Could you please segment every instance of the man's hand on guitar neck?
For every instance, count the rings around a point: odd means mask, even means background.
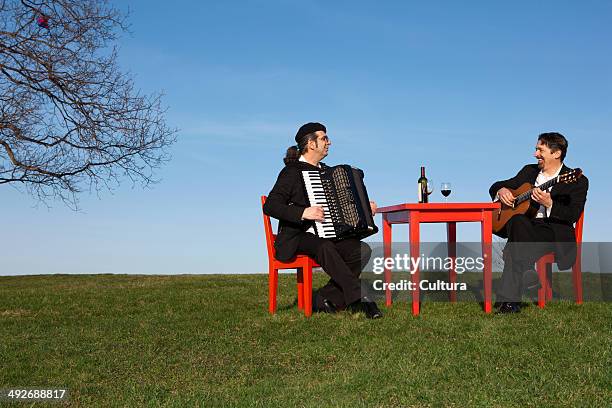
[[[551,199],[551,194],[545,191],[540,190],[540,188],[534,188],[532,191],[531,199],[547,208],[550,208],[553,204],[552,197]]]
[[[497,196],[502,203],[510,207],[513,207],[513,205],[515,198],[511,191],[508,189],[504,187],[503,187],[498,191]]]

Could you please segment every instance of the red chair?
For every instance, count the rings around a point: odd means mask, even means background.
[[[312,269],[316,267],[320,267],[313,259],[305,255],[298,255],[288,262],[284,262],[280,261],[275,258],[275,252],[274,243],[276,239],[276,235],[272,231],[271,221],[269,216],[263,214],[265,232],[269,264],[269,311],[272,315],[276,312],[277,304],[278,272],[279,269],[297,269],[298,309],[303,310],[305,315],[308,317],[312,315]],[[262,210],[267,197],[261,195]]]
[[[541,287],[538,291],[538,306],[543,309],[547,301],[552,299],[552,265],[555,261],[554,253],[549,253],[542,256],[536,263],[536,269],[541,283]],[[575,232],[577,247],[577,253],[575,262],[572,268],[572,277],[576,304],[582,304],[583,300],[583,293],[581,269],[581,259],[582,239],[584,215],[584,210],[579,219],[575,225]]]

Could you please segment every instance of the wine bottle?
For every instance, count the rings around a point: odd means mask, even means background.
[[[425,175],[425,167],[421,165],[421,175],[419,179],[418,180],[418,202],[421,203],[427,203],[428,201],[427,180],[427,179]]]

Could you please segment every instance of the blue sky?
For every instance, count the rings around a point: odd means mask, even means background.
[[[488,201],[487,191],[492,182],[512,176],[524,164],[530,161],[538,133],[558,130],[570,140],[566,165],[583,168],[590,181],[584,235],[585,241],[610,241],[608,155],[612,148],[612,1],[421,2],[411,1],[177,1],[118,1],[119,8],[130,9],[131,35],[124,35],[119,42],[121,67],[134,73],[137,85],[145,92],[164,91],[169,124],[180,129],[171,162],[158,173],[163,182],[150,189],[131,188],[128,182],[112,193],[81,196],[81,212],[75,212],[54,201],[49,208],[8,186],[0,187],[3,223],[0,245],[3,251],[2,275],[50,273],[205,273],[266,272],[267,265],[259,196],[269,192],[282,165],[282,157],[300,125],[311,120],[325,123],[333,143],[326,164],[350,163],[364,170],[370,195],[380,206],[416,201],[416,181],[422,164],[437,187],[431,201],[442,201],[438,186],[443,180],[453,183],[452,201]],[[423,240],[444,240],[444,229],[437,224],[423,227]],[[478,240],[478,225],[460,224],[459,240]],[[407,239],[407,229],[397,228],[395,239]]]

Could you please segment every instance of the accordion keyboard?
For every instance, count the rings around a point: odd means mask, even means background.
[[[325,189],[323,182],[318,171],[302,171],[303,178],[309,200],[312,206],[322,206],[324,213],[324,222],[315,221],[315,226],[318,236],[322,238],[335,238],[336,236],[332,218],[332,211],[326,198]]]

